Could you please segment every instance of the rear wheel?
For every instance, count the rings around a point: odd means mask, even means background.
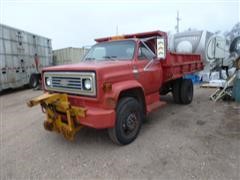
[[[39,84],[40,79],[40,75],[38,74],[32,74],[30,78],[29,84],[30,88],[37,88]]]
[[[172,86],[172,92],[173,98],[175,103],[180,104],[181,104],[180,94],[181,86],[182,79],[178,79],[176,80],[175,80]]]
[[[193,96],[193,84],[191,79],[183,79],[181,82],[180,95],[181,103],[184,104],[190,104],[192,102]]]
[[[115,127],[113,128],[109,128],[108,131],[110,139],[115,143],[122,145],[125,145],[130,143],[135,140],[141,128],[142,122],[141,107],[139,103],[135,98],[129,97],[123,97],[118,104],[116,112],[116,118]]]

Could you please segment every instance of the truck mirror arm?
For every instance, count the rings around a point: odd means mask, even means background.
[[[152,64],[156,62],[154,59],[154,58],[150,60],[144,68],[144,71],[151,71],[149,70],[152,65]]]
[[[153,59],[155,59],[153,58],[157,56],[156,55],[148,46],[143,40],[139,40],[143,43],[143,45],[148,49],[149,53],[150,51],[153,56],[152,60]]]
[[[150,60],[144,68],[144,71],[149,71],[150,68],[155,61],[156,57],[157,57],[155,53],[151,50],[145,42],[146,41],[157,38],[158,37],[151,37],[149,38],[141,39],[140,41],[147,49],[152,55],[153,57],[151,59],[147,57],[149,60]]]

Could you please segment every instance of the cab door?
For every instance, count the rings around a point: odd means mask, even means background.
[[[159,91],[160,87],[162,83],[162,71],[161,64],[159,60],[156,60],[156,56],[146,47],[146,45],[141,42],[140,42],[138,46],[137,53],[134,65],[133,73],[135,73],[135,77],[138,81],[143,87],[146,94],[155,93],[153,92]]]

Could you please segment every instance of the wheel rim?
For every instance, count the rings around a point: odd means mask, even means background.
[[[125,121],[123,121],[122,126],[122,130],[125,137],[130,138],[136,134],[139,126],[139,118],[136,112],[131,112],[133,113],[130,113],[127,117]]]

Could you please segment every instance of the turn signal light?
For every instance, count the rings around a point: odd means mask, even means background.
[[[106,92],[110,92],[112,89],[112,84],[110,83],[104,83],[103,86],[103,91]]]

